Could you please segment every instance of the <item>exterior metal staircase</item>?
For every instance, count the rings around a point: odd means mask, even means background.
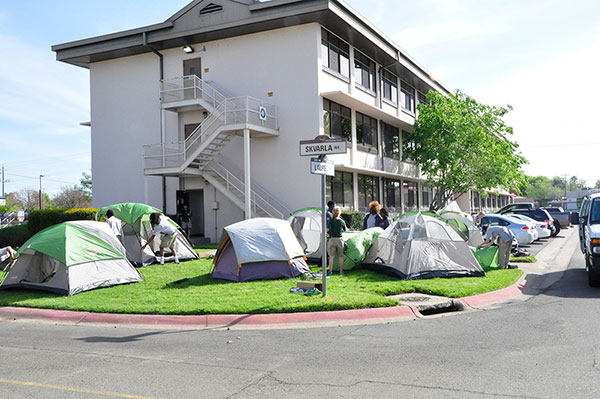
[[[190,76],[161,82],[161,108],[180,112],[194,106],[205,110],[210,113],[185,140],[143,146],[144,170],[146,175],[177,176],[202,176],[238,206],[244,210],[245,197],[244,182],[241,174],[233,172],[221,162],[215,159],[226,145],[237,135],[241,135],[245,129],[249,129],[251,137],[264,136],[278,136],[278,126],[275,106],[249,96],[228,98],[211,84],[202,80],[195,76]],[[255,183],[251,182],[251,201],[252,217],[266,217],[285,218],[290,214],[283,205]]]

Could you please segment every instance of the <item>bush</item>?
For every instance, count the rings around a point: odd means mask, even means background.
[[[357,211],[342,211],[341,216],[344,220],[349,230],[362,230],[363,226],[363,222],[365,214],[361,212]]]
[[[62,209],[33,210],[28,214],[28,225],[29,233],[31,236],[44,229],[53,225],[67,221],[76,220],[95,220],[95,216],[98,210],[93,208],[75,208],[66,210]]]
[[[30,236],[29,231],[27,225],[17,225],[15,226],[8,226],[0,229],[0,247],[10,246],[15,248],[21,246],[28,240]]]

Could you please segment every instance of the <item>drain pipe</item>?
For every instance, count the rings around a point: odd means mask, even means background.
[[[149,49],[155,54],[159,57],[159,67],[160,81],[162,82],[164,79],[164,68],[163,55],[155,48],[147,42],[147,36],[146,32],[142,32],[142,37],[143,45]],[[165,215],[167,213],[166,192],[166,177],[162,175],[161,179],[162,191],[162,210]],[[163,113],[161,108],[160,116],[161,138],[161,145],[164,141],[163,133]]]

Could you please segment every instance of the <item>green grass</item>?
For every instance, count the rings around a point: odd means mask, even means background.
[[[193,245],[193,248],[197,250],[201,250],[199,249],[206,250],[214,250],[218,249],[219,244],[215,243],[205,243],[201,244],[197,244]]]
[[[239,283],[209,278],[212,265],[211,260],[201,259],[180,264],[154,265],[139,269],[145,280],[139,283],[111,287],[84,292],[70,297],[60,296],[40,291],[12,290],[0,291],[0,306],[14,306],[117,313],[162,314],[229,314],[316,311],[381,307],[398,305],[398,301],[385,296],[410,292],[418,292],[457,298],[492,291],[506,287],[516,282],[522,273],[519,269],[489,270],[486,277],[417,280],[405,281],[392,277],[361,269],[349,271],[342,275],[335,274],[328,279],[328,297],[315,296],[309,297],[288,292],[300,279],[285,279]],[[187,282],[168,287],[165,283],[184,278],[190,278]]]
[[[538,260],[534,257],[536,256],[520,257],[516,257],[511,255],[510,257],[510,261],[513,262],[529,263],[533,263],[537,261]]]

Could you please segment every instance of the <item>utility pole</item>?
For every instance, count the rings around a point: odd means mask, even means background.
[[[2,164],[2,197],[5,197],[5,192],[4,181],[5,183],[4,179],[5,177],[4,170],[4,164]]]
[[[564,176],[565,184],[565,199],[567,196],[567,187],[568,183],[567,179],[568,175],[566,174],[564,175],[562,176]]]
[[[42,210],[42,178],[45,175],[41,174],[39,176],[39,209]]]

